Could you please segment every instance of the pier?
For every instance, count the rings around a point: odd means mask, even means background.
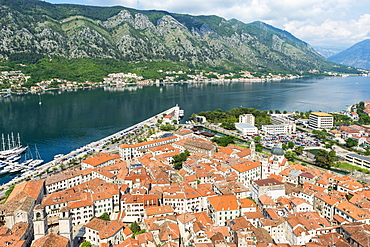
[[[56,167],[62,163],[67,163],[72,160],[81,158],[85,156],[93,153],[99,150],[103,147],[109,144],[111,140],[116,139],[120,139],[123,137],[135,132],[137,130],[139,130],[145,126],[155,126],[160,118],[166,115],[172,115],[175,119],[179,120],[183,116],[183,112],[178,105],[176,105],[145,120],[141,122],[127,128],[102,139],[88,144],[75,150],[74,150],[67,154],[63,154],[57,155],[53,160],[46,163],[24,173],[19,176],[14,178],[10,181],[0,186],[1,194],[3,194],[11,185],[16,184],[24,180],[29,177],[31,177],[31,180],[35,180],[37,176],[41,173],[45,173],[50,168]]]

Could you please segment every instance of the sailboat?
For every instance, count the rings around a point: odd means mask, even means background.
[[[39,165],[43,163],[45,161],[43,160],[42,160],[40,155],[37,149],[36,143],[35,145],[35,156],[36,158],[32,161],[29,163],[29,167],[34,167]]]
[[[30,149],[28,149],[24,156],[24,161],[19,164],[25,166],[26,166],[31,162],[33,161],[32,151],[31,153]]]
[[[15,139],[13,133],[11,133],[11,135],[8,134],[7,139],[8,143],[7,144],[8,148],[6,148],[5,137],[4,139],[4,134],[2,134],[2,151],[0,151],[0,155],[4,156],[8,156],[16,154],[20,154],[25,151],[28,147],[29,146],[23,147],[22,146],[20,142],[20,137],[18,132],[17,141]]]

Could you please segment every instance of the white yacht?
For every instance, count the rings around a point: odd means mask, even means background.
[[[35,145],[35,153],[36,159],[32,160],[28,165],[30,167],[35,167],[43,163],[45,162],[43,161],[45,160],[41,159],[41,157],[37,149],[36,143]]]

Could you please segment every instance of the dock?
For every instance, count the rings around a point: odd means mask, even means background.
[[[81,158],[86,155],[92,154],[94,152],[98,149],[104,146],[109,144],[111,140],[115,139],[119,139],[136,131],[146,126],[156,126],[158,119],[166,115],[172,115],[174,119],[181,120],[179,119],[183,116],[183,112],[178,105],[176,105],[145,120],[139,123],[129,127],[116,133],[102,139],[88,144],[75,150],[74,150],[67,154],[63,155],[64,154],[57,155],[53,160],[35,168],[34,170],[25,172],[19,176],[14,178],[10,181],[0,186],[0,190],[4,191],[8,189],[12,184],[16,184],[24,180],[28,177],[31,177],[31,180],[35,180],[40,173],[44,173],[48,169],[55,167],[59,165],[63,162],[68,163],[69,160]]]

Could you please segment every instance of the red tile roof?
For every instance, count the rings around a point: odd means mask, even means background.
[[[68,239],[57,234],[52,232],[36,240],[32,243],[31,247],[65,247],[69,246],[69,241]]]
[[[216,211],[220,211],[237,210],[239,209],[239,206],[235,195],[219,195],[221,196],[208,197],[208,200],[213,207]]]

